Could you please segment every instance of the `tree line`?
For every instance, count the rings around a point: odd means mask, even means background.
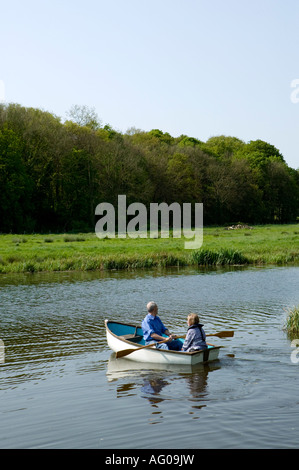
[[[93,231],[95,226],[95,207],[101,202],[111,202],[116,208],[118,195],[126,194],[128,205],[134,202],[142,202],[148,209],[151,202],[204,203],[204,225],[222,225],[240,221],[253,224],[280,223],[295,222],[299,216],[299,170],[288,166],[279,150],[269,143],[259,140],[244,142],[236,137],[224,136],[211,137],[205,142],[186,135],[172,137],[169,133],[156,129],[147,132],[133,128],[123,133],[116,131],[108,124],[102,125],[93,109],[82,106],[73,106],[66,121],[48,112],[15,104],[0,104],[0,232],[5,233],[77,231]]]

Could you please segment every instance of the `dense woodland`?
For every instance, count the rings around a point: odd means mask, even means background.
[[[116,131],[109,125],[102,125],[93,109],[75,106],[69,112],[69,119],[63,123],[59,117],[41,110],[23,107],[17,104],[0,104],[0,232],[5,233],[77,231],[93,231],[95,226],[95,207],[101,202],[110,202],[117,207],[117,197],[121,194],[127,195],[127,203],[142,202],[148,209],[151,202],[204,203],[204,225],[221,225],[240,221],[252,224],[283,223],[296,221],[299,215],[299,171],[288,166],[279,150],[269,143],[259,140],[246,143],[236,137],[220,136],[213,137],[204,142],[185,135],[176,138],[157,129],[146,132],[136,129],[130,129],[124,134]]]

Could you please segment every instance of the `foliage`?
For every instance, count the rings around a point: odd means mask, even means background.
[[[293,339],[293,338],[298,337],[299,333],[299,306],[294,307],[288,311],[287,316],[286,324],[285,328],[289,337]]]
[[[221,249],[218,251],[214,251],[207,249],[202,249],[192,253],[192,260],[197,264],[201,266],[210,266],[217,265],[215,266],[221,265],[219,266],[226,265],[241,265],[248,264],[249,260],[241,253],[232,249]]]
[[[299,171],[289,168],[279,150],[269,143],[259,140],[246,143],[236,137],[224,136],[215,136],[203,142],[193,137],[184,135],[174,138],[168,133],[155,128],[148,132],[132,129],[123,134],[115,130],[108,124],[102,125],[94,110],[83,106],[73,106],[68,114],[68,120],[63,123],[60,118],[48,112],[15,104],[0,104],[0,232],[13,233],[59,231],[93,231],[95,224],[95,207],[101,202],[110,202],[116,206],[118,194],[127,194],[127,203],[142,202],[149,209],[151,202],[182,203],[204,202],[204,224],[227,224],[242,220],[250,224],[275,223],[289,223],[295,221],[299,215]]]

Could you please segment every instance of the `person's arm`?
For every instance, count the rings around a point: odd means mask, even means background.
[[[166,335],[170,337],[172,338],[170,339],[176,339],[177,336],[173,334],[170,333],[168,329],[166,329],[165,332]]]
[[[168,338],[166,342],[171,341],[173,338],[168,330],[164,325],[160,318],[158,317],[157,316],[155,320],[157,323],[155,329],[158,333],[152,330],[151,333],[151,338],[157,341],[164,341],[167,339],[163,336],[161,335],[165,334],[169,337]]]
[[[152,338],[155,340],[159,341],[163,341],[167,339],[168,340],[164,342],[172,341],[171,340],[173,339],[169,332],[167,333],[168,330],[165,331],[165,332],[168,337],[168,338],[163,337],[156,333],[152,333],[151,335],[151,339]]]

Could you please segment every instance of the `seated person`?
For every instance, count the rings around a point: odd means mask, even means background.
[[[152,343],[156,343],[157,348],[174,350],[181,351],[182,344],[180,340],[175,339],[175,335],[172,335],[164,325],[158,316],[158,305],[154,302],[149,302],[147,305],[147,310],[148,312],[142,323],[142,327],[145,343],[146,345]],[[158,343],[165,340],[167,341],[159,345]],[[162,334],[166,334],[169,338],[165,338]]]
[[[187,318],[188,328],[187,334],[185,340],[183,344],[182,351],[187,352],[204,349],[206,349],[207,345],[205,341],[206,337],[205,333],[203,329],[203,325],[199,323],[199,319],[198,315],[194,313],[190,313]]]

